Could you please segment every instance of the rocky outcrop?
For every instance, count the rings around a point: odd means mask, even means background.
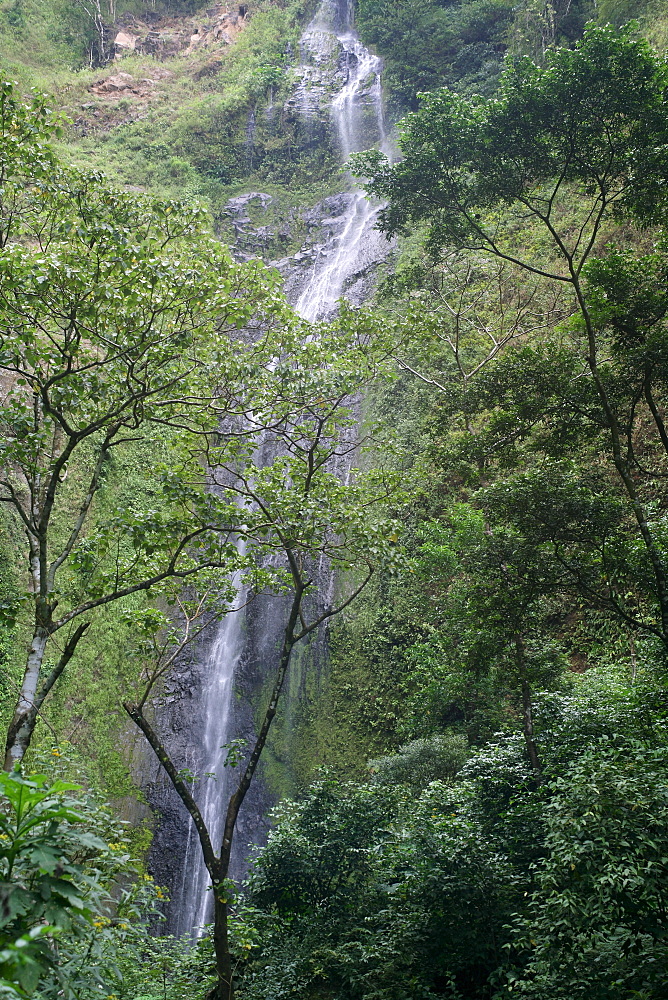
[[[376,75],[372,70],[372,64],[378,61],[350,34],[336,35],[319,24],[317,17],[302,35],[300,46],[300,65],[292,70],[294,88],[284,104],[286,108],[307,115],[315,115],[331,112],[333,95],[340,94],[361,67],[360,58],[369,63],[364,87],[358,87],[356,97],[362,103],[373,102],[372,92],[377,83]]]
[[[249,259],[259,256],[264,256],[266,251],[276,236],[276,229],[269,225],[254,225],[248,211],[249,206],[255,203],[262,211],[266,210],[273,200],[272,196],[266,193],[252,191],[246,194],[229,199],[222,214],[228,219],[234,233],[234,245],[235,253],[238,258]]]
[[[121,55],[128,54],[136,51],[136,46],[137,36],[136,36],[128,31],[119,31],[114,40],[114,49],[117,57]]]
[[[122,72],[114,74],[94,84],[89,88],[92,93],[109,97],[123,97],[132,95],[133,97],[144,98],[150,97],[157,82],[173,77],[173,72],[160,67],[155,67],[151,77],[136,79],[130,73]]]
[[[292,223],[285,221],[279,225],[271,221],[272,196],[263,192],[254,191],[229,199],[222,214],[231,227],[234,237],[230,240],[229,229],[225,235],[237,259],[246,260],[257,257],[267,260],[272,251],[284,241],[290,240],[294,247],[294,232],[306,232],[306,238],[296,252],[267,262],[282,275],[287,296],[293,303],[297,301],[310,274],[324,267],[339,254],[359,195],[354,192],[346,191],[328,196],[311,207],[296,209]],[[376,281],[378,266],[387,258],[388,242],[378,230],[370,229],[362,246],[357,249],[354,265],[346,275],[341,291],[351,303],[359,305],[369,297]],[[271,224],[266,224],[262,216],[266,214]]]
[[[91,87],[92,92],[97,93],[114,93],[126,90],[131,89],[135,83],[134,79],[129,73],[120,73],[109,77]]]
[[[116,60],[130,54],[149,55],[159,59],[167,59],[181,54],[188,55],[197,50],[225,47],[231,45],[246,23],[246,7],[242,6],[235,10],[224,10],[220,4],[195,17],[189,18],[165,17],[148,21],[129,16],[116,26],[117,30],[113,44],[113,55]]]

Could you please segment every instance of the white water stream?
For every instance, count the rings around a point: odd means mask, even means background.
[[[225,806],[231,791],[229,787],[235,776],[235,771],[225,765],[228,752],[224,745],[230,740],[234,678],[235,671],[244,648],[244,607],[248,593],[238,580],[236,610],[227,614],[218,625],[216,637],[210,646],[205,669],[205,722],[201,737],[204,773],[192,789],[208,828],[214,849],[218,851],[222,836]],[[203,927],[210,918],[212,903],[209,891],[210,882],[194,823],[189,822],[188,832],[180,891],[181,902],[174,922],[176,934],[201,934]]]
[[[338,53],[338,73],[343,85],[330,96],[330,106],[342,162],[346,163],[351,153],[379,145],[383,152],[390,155],[390,144],[384,128],[381,85],[382,61],[366,49],[350,26],[350,7],[333,6],[326,0],[300,40],[302,57],[307,59],[301,69],[300,89],[305,114],[313,113],[314,105],[322,100],[322,77],[312,69]],[[345,292],[348,281],[367,264],[370,246],[376,246],[382,238],[374,229],[379,207],[371,204],[359,188],[353,188],[339,229],[320,250],[320,254],[295,304],[297,311],[310,321],[328,318],[335,310],[337,301]],[[342,30],[334,30],[338,22]]]
[[[383,124],[380,75],[382,62],[363,46],[351,26],[350,0],[323,0],[322,6],[302,36],[300,47],[302,63],[296,72],[297,110],[306,115],[318,114],[329,104],[342,163],[346,162],[350,153],[377,144],[387,153],[389,146]],[[202,771],[215,773],[216,777],[204,777],[193,789],[212,836],[215,849],[219,847],[229,784],[238,779],[235,771],[222,765],[227,752],[222,748],[234,736],[233,701],[234,677],[247,640],[243,609],[225,616],[207,655],[203,693],[205,723],[202,735]],[[330,317],[352,279],[385,254],[377,251],[383,238],[373,229],[378,211],[351,182],[343,213],[335,219],[328,241],[321,245],[312,269],[305,276],[295,302],[296,311],[312,322]],[[197,838],[191,822],[179,899],[174,899],[173,933],[198,933],[210,917],[211,897],[207,891],[208,877]],[[265,645],[275,641],[276,636],[262,637]],[[238,606],[244,605],[245,594],[239,593]]]

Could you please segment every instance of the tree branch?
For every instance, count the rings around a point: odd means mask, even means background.
[[[180,776],[158,736],[139,707],[128,702],[123,702],[124,709],[146,738],[180,798],[192,818],[198,833],[207,869],[212,876],[217,866],[217,861],[206,825],[199,808],[186,784]]]

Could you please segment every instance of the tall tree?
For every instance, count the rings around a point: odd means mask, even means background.
[[[668,646],[668,576],[660,526],[653,525],[650,513],[651,493],[645,486],[634,443],[641,407],[645,407],[658,447],[665,452],[667,442],[662,415],[663,371],[660,363],[645,365],[642,378],[623,390],[630,355],[614,350],[611,358],[610,314],[601,308],[601,275],[589,266],[615,219],[625,216],[644,226],[661,221],[665,214],[668,167],[668,121],[665,114],[668,79],[665,62],[654,55],[645,41],[633,39],[632,27],[620,31],[590,26],[577,47],[549,52],[543,69],[527,58],[509,62],[495,100],[465,99],[443,90],[427,97],[421,110],[404,120],[401,142],[404,159],[391,167],[377,151],[358,155],[356,170],[370,178],[369,191],[389,201],[381,216],[381,226],[387,234],[403,232],[410,223],[427,223],[429,252],[437,260],[454,250],[493,255],[549,283],[563,287],[570,297],[575,333],[569,361],[580,361],[572,375],[585,387],[571,414],[598,427],[650,564],[659,621],[655,631]]]
[[[31,739],[42,704],[72,658],[96,608],[168,581],[192,578],[203,568],[234,564],[238,552],[226,535],[226,522],[214,522],[166,493],[153,510],[118,510],[107,525],[98,525],[94,539],[88,537],[95,500],[112,452],[139,438],[150,424],[176,428],[189,425],[197,411],[200,423],[217,424],[219,407],[211,405],[213,385],[248,376],[244,356],[264,351],[268,337],[249,344],[232,333],[262,314],[269,330],[287,314],[273,278],[257,262],[238,267],[217,240],[207,234],[201,210],[187,205],[125,196],[108,188],[99,176],[61,170],[38,192],[42,205],[30,205],[0,251],[0,371],[3,375],[0,403],[0,502],[10,508],[20,529],[32,617],[32,635],[15,708],[7,732],[5,763],[7,769],[20,762]],[[39,101],[26,111],[15,101],[21,130],[29,135],[31,119],[39,140],[43,132],[43,110]],[[52,669],[43,666],[51,645],[60,652]],[[75,469],[76,483],[67,480],[69,470]]]
[[[226,441],[209,443],[205,457],[215,488],[211,505],[222,504],[225,513],[235,504],[239,513],[237,534],[247,539],[248,548],[258,565],[272,567],[268,588],[287,595],[284,631],[270,694],[254,742],[240,768],[240,776],[232,796],[219,805],[226,815],[221,844],[215,844],[194,796],[145,712],[151,681],[137,703],[125,702],[126,711],[144,734],[194,822],[213,889],[217,983],[210,996],[214,1000],[229,1000],[233,995],[233,969],[228,940],[228,918],[231,889],[227,881],[235,827],[239,811],[254,778],[275,716],[294,648],[326,622],[344,610],[362,590],[379,564],[391,572],[398,559],[396,525],[376,509],[392,493],[395,478],[380,471],[350,472],[350,462],[362,443],[355,429],[354,395],[374,378],[386,353],[380,337],[370,341],[369,318],[347,314],[342,329],[321,328],[314,339],[304,339],[293,352],[285,353],[267,373],[264,392],[227,399],[228,409],[235,405],[256,432],[241,451]],[[332,598],[313,595],[319,566],[323,558],[339,574],[344,574]],[[258,447],[271,457],[267,464],[257,463]],[[197,460],[192,472],[195,480],[202,463]]]

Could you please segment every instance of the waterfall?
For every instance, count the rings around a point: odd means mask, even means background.
[[[350,8],[348,4],[336,5],[324,0],[317,14],[302,36],[301,49],[303,64],[299,69],[300,79],[298,89],[305,114],[313,114],[323,101],[322,63],[338,50],[337,73],[341,86],[328,97],[342,163],[346,162],[351,153],[377,145],[389,156],[390,144],[384,126],[381,85],[382,61],[366,49],[350,26]],[[295,303],[296,310],[306,319],[313,321],[331,316],[349,281],[372,261],[385,257],[385,246],[378,252],[384,238],[374,229],[379,207],[371,204],[360,189],[353,186],[336,230],[319,250],[319,255]]]
[[[190,713],[191,719],[200,719],[198,749],[185,754],[196,761],[193,768],[200,777],[193,791],[212,835],[214,846],[219,847],[224,809],[237,772],[224,767],[225,751],[220,748],[238,736],[252,737],[251,709],[234,700],[235,681],[247,664],[255,662],[271,667],[276,654],[277,640],[285,626],[284,604],[280,599],[253,602],[250,613],[241,609],[246,597],[240,591],[237,602],[239,609],[225,617],[193,671],[196,682],[199,671],[199,696]],[[378,144],[386,152],[389,146],[383,123],[380,76],[382,62],[363,46],[351,26],[350,0],[325,0],[300,41],[301,64],[295,71],[295,92],[291,106],[302,115],[331,114],[341,160],[344,165],[351,152]],[[336,209],[325,241],[317,246],[313,266],[290,292],[297,311],[311,322],[332,316],[338,300],[343,294],[357,304],[364,295],[353,292],[360,277],[386,255],[387,244],[374,227],[379,207],[372,206],[348,176],[348,191],[335,197]],[[190,822],[181,872],[173,877],[170,932],[197,934],[210,917],[212,907],[207,874],[196,834]],[[243,874],[245,856],[251,843],[260,839],[267,803],[254,782],[253,793],[243,805],[235,838],[234,879]],[[334,582],[328,567],[322,566],[320,602],[330,601]],[[170,839],[163,832],[161,849],[164,853]],[[345,477],[347,468],[335,471]],[[192,748],[193,732],[187,734]],[[182,730],[183,722],[172,728]]]
[[[245,133],[245,140],[246,162],[249,170],[253,170],[253,161],[255,137],[256,125],[256,116],[254,108],[249,111]]]
[[[201,733],[203,773],[197,775],[192,789],[210,833],[212,843],[217,846],[221,842],[224,813],[222,806],[228,800],[235,774],[225,764],[227,756],[225,745],[230,739],[234,676],[244,645],[244,610],[247,594],[246,588],[237,580],[237,596],[234,607],[217,626],[216,635],[208,651],[202,695],[205,708],[203,729]],[[198,933],[207,922],[212,905],[208,889],[209,879],[196,830],[192,821],[189,825],[179,896],[181,901],[173,922],[174,933],[178,935]]]

